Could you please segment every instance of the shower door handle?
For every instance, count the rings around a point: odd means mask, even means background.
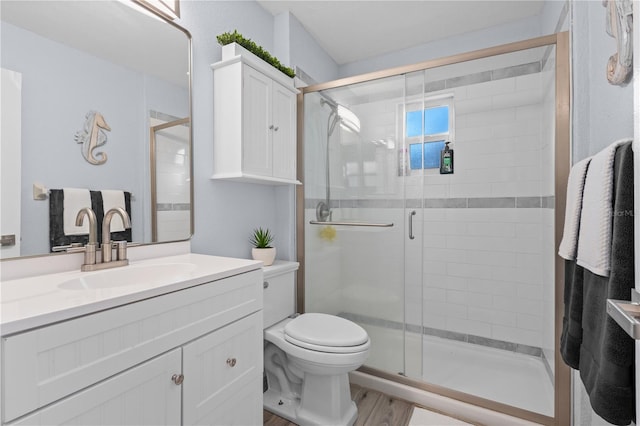
[[[415,237],[413,234],[413,216],[417,215],[415,210],[409,213],[408,221],[409,221],[408,229],[409,235],[409,239],[413,240]]]

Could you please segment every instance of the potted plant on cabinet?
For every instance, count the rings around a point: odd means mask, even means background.
[[[273,237],[268,228],[266,229],[259,228],[253,230],[253,234],[250,241],[253,246],[252,251],[252,256],[254,260],[259,260],[263,262],[265,267],[273,264],[276,254],[276,248],[272,247]]]
[[[269,64],[287,76],[291,78],[295,77],[295,71],[291,68],[284,65],[261,46],[256,44],[253,40],[246,38],[235,29],[233,33],[229,32],[222,33],[216,37],[218,42],[223,48],[223,60],[226,47],[228,45],[228,52],[233,52],[235,53],[239,46],[242,50],[246,50],[253,55]]]

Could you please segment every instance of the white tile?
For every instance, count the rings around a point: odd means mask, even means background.
[[[440,302],[436,302],[430,301],[425,299],[423,303],[424,308],[425,312],[434,315],[440,315],[445,317],[445,321],[451,318],[467,318],[467,308],[465,305]]]
[[[477,126],[473,127],[467,126],[460,126],[456,122],[455,137],[455,144],[462,143],[475,143],[481,141],[486,141],[491,139],[493,135],[493,131],[491,126],[485,125]]]
[[[486,223],[480,222],[467,223],[468,235],[477,236],[487,236],[510,237],[516,237],[516,224],[504,222]]]
[[[511,296],[516,296],[517,292],[517,286],[512,282],[479,279],[475,278],[467,278],[467,284],[470,292],[482,293],[492,295],[498,295],[506,297]],[[493,301],[490,305],[493,306]]]
[[[492,272],[492,267],[485,265],[462,264],[454,263],[447,263],[447,271],[450,276],[464,277],[475,278],[491,278]]]
[[[517,287],[517,297],[521,298],[533,300],[543,300],[544,289],[540,282],[538,285],[518,284]]]
[[[436,314],[432,312],[424,310],[423,315],[422,324],[426,327],[441,329],[445,329],[446,319],[445,315],[440,314]]]
[[[455,110],[456,116],[461,116],[463,115],[484,112],[492,108],[492,98],[488,96],[484,97],[478,97],[470,99],[464,100],[456,100],[455,105]]]
[[[461,333],[470,334],[483,337],[490,337],[492,333],[491,326],[489,323],[480,322],[467,319],[463,318],[454,318],[450,317],[446,319],[446,328],[447,330]]]
[[[531,105],[541,102],[541,99],[543,95],[539,90],[528,90],[526,91],[521,91],[513,93],[509,93],[498,95],[494,95],[492,98],[492,105],[493,109],[512,108]],[[518,115],[517,119],[521,119]]]
[[[526,344],[527,345],[540,347],[542,340],[542,332],[512,327],[506,327],[498,325],[492,325],[492,337],[499,340],[504,340],[516,343]]]
[[[516,120],[516,111],[511,109],[502,109],[500,110],[491,110],[473,114],[468,114],[460,117],[456,121],[463,127],[474,127],[490,125],[500,125],[504,123],[513,122]],[[495,135],[495,126],[494,128],[494,137]]]
[[[452,184],[450,188],[450,196],[453,198],[480,197],[487,197],[491,196],[491,187],[489,183],[469,183],[465,184]]]
[[[509,93],[514,91],[516,86],[516,81],[512,77],[507,79],[504,79],[487,82],[469,86],[467,88],[467,94],[468,98],[489,97],[498,94]]]
[[[535,74],[530,74],[516,77],[515,79],[516,91],[527,90],[540,90],[542,84],[541,79],[541,73],[533,73]]]
[[[446,293],[446,302],[454,304],[459,304],[464,305],[468,304],[467,297],[467,292],[465,291],[451,290],[447,290]]]
[[[468,307],[468,316],[470,320],[473,320],[510,327],[515,327],[517,324],[517,313],[498,311],[492,309],[472,306]]]
[[[467,262],[468,252],[464,250],[441,248],[425,248],[423,254],[425,260],[428,260],[441,262],[445,262],[449,261],[465,263],[476,263],[474,262]]]
[[[543,323],[541,315],[532,315],[520,313],[517,313],[517,328],[541,332],[542,330],[542,323]]]
[[[506,252],[477,251],[469,251],[467,258],[468,263],[486,265],[493,265],[497,266],[504,265],[511,265],[515,263],[516,253]]]

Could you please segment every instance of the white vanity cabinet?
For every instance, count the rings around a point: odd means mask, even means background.
[[[263,273],[258,269],[185,289],[7,336],[2,337],[2,423],[21,425],[86,424],[108,425],[175,424],[262,424],[262,303]]]
[[[241,53],[223,53],[223,60],[212,65],[214,76],[214,172],[212,178],[271,184],[297,184],[296,175],[296,90],[291,79],[255,56],[242,49]]]

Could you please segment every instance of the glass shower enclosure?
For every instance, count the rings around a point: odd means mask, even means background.
[[[556,47],[557,35],[305,88],[301,96],[303,113],[302,169],[304,214],[298,218],[303,253],[302,286],[305,311],[336,314],[362,325],[372,338],[372,349],[363,371],[546,424],[564,415],[558,403],[564,396],[564,372],[557,373],[558,295],[556,245],[564,201],[563,189],[568,171],[568,117],[562,106],[566,100],[565,46]]]

